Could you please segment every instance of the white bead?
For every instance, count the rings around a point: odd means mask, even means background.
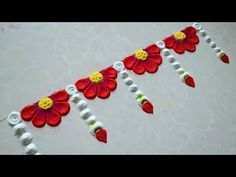
[[[78,92],[77,87],[76,89],[75,85],[68,85],[65,90],[69,95],[72,95]]]
[[[199,33],[200,36],[205,37],[207,34],[205,30],[200,30]]]
[[[186,71],[182,68],[179,68],[176,70],[178,74],[182,74]]]
[[[123,70],[119,73],[121,74],[121,78],[125,79],[126,78],[128,77],[128,72],[125,70]]]
[[[103,128],[103,124],[100,122],[99,121],[95,122],[90,128],[89,126],[90,132],[91,134],[95,135],[95,130],[100,129],[98,128]]]
[[[216,48],[216,43],[213,41],[210,42],[210,46],[212,49]]]
[[[12,112],[8,115],[8,116],[7,120],[9,124],[9,125],[13,126],[21,122],[21,117],[19,112],[14,111]]]
[[[174,62],[170,65],[175,68],[173,69],[177,69],[180,68],[180,63],[177,61]]]
[[[87,102],[83,100],[80,100],[77,105],[77,107],[76,105],[77,109],[79,109],[81,111],[87,108]]]
[[[132,92],[136,92],[138,90],[138,86],[135,84],[133,84],[129,86],[129,91]]]
[[[85,120],[86,124],[90,124],[92,122],[96,122],[96,116],[93,115],[91,116],[86,119]]]
[[[91,116],[91,110],[87,108],[83,110],[80,112],[80,117],[83,119],[85,119]]]
[[[116,62],[113,64],[113,68],[119,72],[123,70],[125,68],[123,62],[118,61],[120,62]]]
[[[165,43],[162,41],[157,41],[156,44],[160,49],[164,49],[165,47]]]
[[[175,61],[175,59],[173,55],[169,55],[167,58],[170,63],[176,62]]]
[[[163,49],[161,53],[165,56],[166,56],[166,57],[170,55],[170,50],[165,48],[166,49]]]
[[[217,53],[221,52],[221,48],[217,47],[212,50],[215,51],[215,53]]]
[[[124,79],[124,83],[129,86],[129,85],[133,84],[133,82],[132,78],[128,77]]]
[[[143,96],[143,92],[139,90],[138,89],[135,93],[134,91],[135,98],[142,96]]]
[[[35,144],[31,143],[32,144],[27,145],[25,149],[25,153],[29,155],[33,155],[37,153],[38,152],[37,148]]]
[[[202,30],[202,27],[200,23],[196,22],[195,23],[194,22],[192,26],[198,31]]]
[[[26,125],[24,123],[20,123],[16,125],[13,127],[13,129],[15,133],[15,135],[20,135],[26,131]]]
[[[32,139],[33,139],[31,133],[27,132],[23,134],[22,135],[20,138],[20,143],[21,141],[22,145],[26,145],[31,143]]]
[[[185,77],[190,74],[188,72],[184,72],[184,73],[180,75],[180,79],[183,83],[185,81]]]
[[[143,97],[137,99],[138,104],[140,105],[145,101],[149,99],[145,96],[141,96]]]
[[[70,99],[70,101],[74,103],[78,103],[79,100],[81,100],[81,97],[79,93],[76,93],[72,95]]]
[[[206,42],[206,43],[210,43],[211,41],[211,37],[209,36],[205,36],[204,39]]]

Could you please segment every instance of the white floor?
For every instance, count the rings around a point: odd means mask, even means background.
[[[213,39],[231,58],[229,65],[222,63],[215,55],[208,45],[201,39],[196,52],[192,54],[188,53],[181,55],[174,54],[182,65],[194,78],[196,85],[195,89],[188,87],[179,80],[178,76],[166,59],[157,73],[138,76],[131,73],[133,79],[150,99],[155,107],[155,115],[145,114],[138,106],[133,96],[120,78],[118,78],[118,87],[107,100],[96,99],[88,102],[90,108],[97,117],[105,126],[108,132],[108,144],[100,143],[90,135],[87,126],[79,117],[79,113],[73,106],[69,115],[65,117],[57,128],[46,127],[39,129],[27,122],[28,130],[32,133],[34,140],[42,154],[236,154],[236,84],[235,80],[236,74],[235,50],[236,40],[236,23],[202,23],[203,27]],[[48,95],[55,91],[63,88],[81,78],[86,77],[92,72],[99,70],[111,65],[116,61],[132,53],[137,49],[145,47],[191,24],[192,23],[0,23],[0,91],[1,95],[0,104],[0,119],[4,119],[11,111],[18,111],[26,105],[35,102],[40,98]],[[5,120],[0,125],[0,154],[23,154],[23,148]]]

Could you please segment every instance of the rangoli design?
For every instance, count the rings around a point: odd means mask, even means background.
[[[100,71],[96,71],[90,74],[88,77],[77,80],[74,84],[69,85],[64,89],[55,92],[48,96],[43,97],[36,101],[35,103],[27,105],[18,112],[14,111],[8,117],[8,123],[13,127],[15,134],[19,137],[20,141],[25,147],[25,154],[39,155],[39,153],[36,145],[32,141],[32,136],[26,129],[26,125],[21,121],[31,121],[34,126],[38,128],[43,127],[46,125],[53,127],[58,126],[62,121],[64,116],[68,115],[70,111],[70,105],[75,104],[80,113],[80,117],[87,125],[92,135],[100,142],[107,143],[107,132],[102,123],[98,121],[89,108],[86,101],[82,99],[81,94],[82,93],[86,99],[96,99],[97,96],[100,99],[108,99],[113,91],[117,88],[117,83],[116,78],[120,76],[130,92],[133,93],[140,109],[149,114],[154,114],[154,109],[150,99],[142,92],[129,75],[130,71],[138,75],[141,75],[146,73],[153,74],[157,72],[162,63],[164,58],[166,58],[170,64],[176,71],[179,76],[180,80],[188,86],[195,88],[195,83],[193,77],[184,69],[171,53],[171,49],[177,54],[182,54],[186,52],[195,52],[197,45],[200,41],[199,37],[203,38],[205,42],[209,44],[220,60],[225,63],[229,63],[229,56],[220,48],[215,43],[202,27],[200,23],[193,23],[193,25],[189,26],[182,30],[175,32],[174,34],[143,49],[136,50],[133,54],[128,56],[121,60],[116,62],[112,65]]]

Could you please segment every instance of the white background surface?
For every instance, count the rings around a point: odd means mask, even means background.
[[[55,128],[47,126],[39,129],[32,126],[31,122],[27,122],[28,130],[32,133],[35,143],[42,154],[236,154],[236,111],[235,107],[236,99],[236,84],[235,80],[236,70],[235,53],[236,37],[236,23],[202,23],[202,25],[215,42],[230,56],[230,65],[225,64],[218,60],[214,53],[206,43],[200,37],[200,42],[195,53],[187,53],[183,55],[178,55],[172,52],[181,64],[194,78],[196,85],[195,89],[188,87],[180,81],[176,72],[165,58],[157,73],[138,76],[131,72],[130,74],[139,87],[150,99],[154,106],[155,115],[145,114],[137,104],[133,96],[120,78],[117,79],[118,87],[111,95],[109,99],[103,100],[97,98],[88,102],[90,109],[105,126],[108,132],[108,144],[99,143],[94,137],[90,135],[87,126],[79,117],[79,113],[73,105],[69,114],[63,118],[61,124]],[[0,91],[1,95],[0,104],[0,114],[2,120],[12,111],[18,111],[26,105],[35,102],[41,97],[49,95],[53,92],[63,88],[81,78],[86,77],[92,72],[102,69],[131,54],[137,49],[143,48],[176,32],[192,23],[0,23]],[[23,148],[13,133],[13,129],[4,120],[0,125],[0,154],[23,154]]]

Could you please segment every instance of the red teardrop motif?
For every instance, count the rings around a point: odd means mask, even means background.
[[[96,131],[96,139],[102,142],[107,143],[107,133],[105,129],[100,129]]]
[[[223,54],[220,58],[223,62],[228,64],[229,62],[229,58],[227,54]]]
[[[193,78],[191,76],[187,76],[185,79],[185,83],[189,86],[194,88],[195,86],[195,84]]]
[[[145,112],[153,114],[153,105],[150,103],[152,102],[146,101],[142,104],[142,108],[144,112],[145,110]]]

